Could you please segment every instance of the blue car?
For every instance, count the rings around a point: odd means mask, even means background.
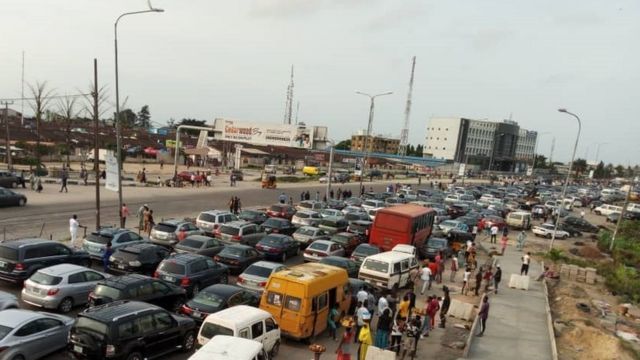
[[[279,234],[270,234],[258,242],[255,246],[256,250],[260,251],[266,259],[272,259],[282,261],[283,263],[290,257],[299,255],[300,249],[299,243],[290,236]]]
[[[95,260],[101,260],[106,247],[106,244],[110,242],[113,252],[120,248],[131,245],[149,241],[131,230],[119,228],[102,228],[87,235],[83,241],[83,249],[88,252],[91,258]]]

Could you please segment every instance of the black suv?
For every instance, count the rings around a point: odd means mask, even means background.
[[[170,252],[167,248],[159,245],[148,243],[140,243],[127,246],[116,250],[111,256],[109,260],[109,270],[114,272],[127,273],[131,272],[149,275],[152,275],[160,262],[164,259],[169,256]]]
[[[153,276],[172,284],[178,285],[186,290],[189,295],[196,295],[202,289],[211,285],[219,283],[228,283],[229,268],[226,265],[218,263],[205,256],[196,254],[184,253],[180,254],[175,254],[162,261]]]
[[[119,300],[135,300],[142,301],[156,305],[168,310],[173,311],[179,309],[186,300],[186,294],[185,290],[177,286],[147,276],[136,274],[130,274],[108,278],[102,281],[98,282],[93,291],[89,295],[89,306],[94,306],[101,305]]]
[[[147,358],[158,358],[177,350],[189,352],[194,348],[196,336],[196,325],[192,319],[179,315],[170,313],[159,307],[136,301],[119,301],[88,309],[79,314],[76,322],[70,332],[68,349],[77,357],[89,359],[132,360],[141,360]]]
[[[90,258],[88,253],[84,251],[76,251],[56,241],[40,239],[24,239],[16,241],[7,242],[0,244],[0,279],[16,283],[21,283],[28,278],[39,269],[63,263],[70,263],[89,267],[91,263]]]

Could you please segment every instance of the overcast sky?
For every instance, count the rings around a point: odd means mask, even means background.
[[[143,104],[149,104],[153,121],[163,124],[169,119],[186,117],[211,120],[224,117],[261,122],[282,123],[291,63],[295,65],[295,99],[300,102],[299,120],[311,125],[327,125],[332,139],[341,140],[367,125],[369,99],[353,93],[357,90],[372,93],[391,91],[395,94],[377,99],[373,132],[399,137],[407,95],[411,56],[417,56],[409,143],[422,144],[429,116],[458,116],[470,118],[500,120],[511,117],[523,127],[549,133],[540,139],[538,152],[549,156],[553,136],[557,140],[553,160],[568,161],[577,130],[576,120],[556,111],[562,106],[582,116],[583,130],[577,156],[594,160],[597,143],[602,142],[599,158],[612,163],[638,163],[640,152],[640,122],[635,120],[640,112],[640,40],[640,2],[633,0],[609,1],[575,0],[483,0],[430,1],[424,0],[154,0],[153,4],[166,10],[160,14],[144,14],[124,18],[119,27],[120,77],[121,98],[129,96],[127,105],[137,111]],[[26,82],[47,81],[60,95],[86,89],[92,78],[92,59],[98,58],[101,84],[107,85],[114,99],[113,23],[120,13],[146,9],[146,0],[5,0],[0,15],[0,98],[20,97],[21,52],[26,52]]]

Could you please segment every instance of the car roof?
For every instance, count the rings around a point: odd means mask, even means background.
[[[205,259],[209,259],[206,256],[192,253],[178,253],[173,255],[172,255],[163,260],[163,262],[168,262],[166,261],[182,264],[186,264],[195,261]]]
[[[38,272],[44,273],[48,275],[55,276],[61,276],[73,273],[80,271],[93,270],[82,266],[73,264],[69,264],[65,263],[66,264],[60,264],[44,268],[38,270]]]
[[[143,243],[137,243],[129,245],[122,247],[123,250],[132,249],[143,250],[151,248],[162,248],[162,246],[151,243],[145,242],[141,242]]]
[[[265,268],[274,269],[285,265],[281,264],[283,263],[278,263],[274,262],[261,260],[249,265],[249,267],[254,266],[259,266]]]
[[[333,234],[333,236],[340,235],[340,236],[349,237],[354,237],[358,236],[357,234],[349,232],[340,232]]]
[[[241,244],[230,244],[225,246],[225,249],[232,248],[242,249],[244,250],[249,249],[253,249],[253,247],[247,245]],[[224,249],[223,250],[224,252]]]
[[[161,220],[160,224],[174,225],[178,226],[177,225],[187,222],[190,222],[183,219],[167,219],[162,221]]]
[[[0,311],[0,325],[12,328],[14,328],[22,324],[31,320],[36,319],[43,317],[43,315],[38,312],[29,310],[21,309],[8,309],[6,310]]]
[[[223,297],[227,298],[239,292],[244,291],[244,289],[240,287],[235,285],[225,284],[215,284],[205,288],[200,291],[205,292],[214,293]]]
[[[89,308],[80,313],[79,315],[107,323],[118,321],[120,318],[137,314],[149,311],[161,309],[160,307],[144,302],[137,301],[121,300]]]
[[[108,286],[120,289],[126,289],[129,285],[134,284],[139,282],[153,280],[153,278],[144,275],[132,273],[128,274],[119,276],[111,277],[101,281],[100,283]]]
[[[316,240],[311,244],[315,243],[319,243],[329,245],[337,244],[336,242],[328,240]]]
[[[186,237],[185,240],[187,239],[201,241],[207,241],[215,238],[203,235],[190,235]]]
[[[300,214],[306,214],[310,215],[314,214],[318,214],[318,212],[317,211],[309,210],[300,210],[299,212],[298,210],[294,216]]]
[[[231,214],[231,212],[223,210],[217,210],[213,209],[215,210],[210,210],[202,211],[201,214],[206,213],[204,214],[216,215],[225,214],[223,215],[230,214]]]
[[[233,227],[240,228],[249,225],[254,225],[253,223],[245,221],[246,220],[238,220],[237,221],[233,221],[223,224],[222,226]]]
[[[26,239],[22,239],[9,242],[3,242],[0,246],[12,248],[19,248],[48,243],[58,243],[57,241],[49,240],[38,238],[24,238]]]
[[[396,251],[386,251],[388,252],[383,252],[369,256],[364,260],[368,259],[383,260],[398,261],[414,257],[414,255],[402,252]]]
[[[270,313],[264,310],[252,306],[244,305],[238,305],[219,311],[208,316],[206,322],[210,321],[210,319],[219,319],[225,321],[229,321],[241,325],[241,326],[250,321],[260,318],[271,317]]]
[[[220,360],[250,359],[256,356],[263,347],[263,343],[256,341],[238,337],[221,335],[217,335],[212,338],[199,350],[190,357],[191,360],[201,360],[214,358]]]
[[[92,234],[106,235],[110,235],[112,236],[125,232],[129,232],[130,230],[122,228],[108,227],[104,227],[92,232]]]

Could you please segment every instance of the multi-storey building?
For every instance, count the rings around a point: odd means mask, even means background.
[[[380,135],[373,135],[368,137],[368,139],[365,131],[361,131],[351,136],[351,151],[364,151],[365,147],[365,138],[366,140],[366,147],[369,153],[381,153],[396,154],[400,143],[400,140],[396,138],[392,138]]]

